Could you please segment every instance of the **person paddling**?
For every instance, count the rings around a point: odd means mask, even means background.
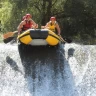
[[[49,22],[48,23],[47,22],[45,26],[41,26],[42,29],[48,29],[54,32],[56,32],[56,30],[55,30],[56,28],[59,36],[61,33],[61,32],[58,22],[57,22],[55,17],[51,17]]]
[[[18,35],[22,33],[24,31],[31,28],[38,28],[38,24],[37,24],[32,20],[32,16],[30,14],[26,14],[22,19],[22,20],[17,28],[18,32]]]

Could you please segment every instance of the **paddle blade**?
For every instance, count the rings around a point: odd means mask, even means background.
[[[3,38],[6,39],[10,37],[13,37],[14,36],[14,32],[9,32],[5,34],[3,34]]]
[[[4,43],[8,43],[14,39],[16,36],[16,39],[18,35],[18,31],[13,31],[15,32],[8,32],[4,34],[3,35],[3,41]]]
[[[14,39],[14,37],[10,37],[3,40],[4,43],[8,43]]]
[[[72,40],[68,38],[64,38],[64,41],[68,43],[72,43]]]

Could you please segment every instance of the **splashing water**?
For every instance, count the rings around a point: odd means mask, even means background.
[[[51,48],[32,48],[30,52],[30,50],[24,51],[20,51],[17,46],[18,45],[14,45],[6,44],[6,45],[1,43],[0,46],[0,96],[95,96],[96,94],[96,74],[95,76],[96,71],[95,66],[96,68],[96,50],[95,52],[96,46],[92,45],[79,45],[74,43],[70,44],[65,44],[63,47],[63,45],[59,48],[58,49],[54,48],[50,49]]]

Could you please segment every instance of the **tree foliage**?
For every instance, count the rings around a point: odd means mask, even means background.
[[[95,37],[96,23],[96,6],[94,5],[96,2],[95,0],[67,0],[64,6],[65,12],[65,17],[67,18],[64,18],[64,22],[65,21],[63,25],[65,26],[65,30],[66,30],[65,34],[67,35],[76,36],[78,35],[83,39],[87,38],[88,36],[92,36],[92,38]]]
[[[34,21],[39,24],[39,29],[41,25],[45,25],[49,20],[51,16],[56,16],[56,18],[60,25],[62,31],[62,35],[67,36],[75,37],[79,37],[83,39],[87,38],[91,36],[92,38],[95,37],[96,33],[96,0],[0,0],[0,18],[2,25],[2,32],[12,31],[17,30],[17,27],[19,23],[20,23],[22,18],[26,13],[30,13],[32,16]]]

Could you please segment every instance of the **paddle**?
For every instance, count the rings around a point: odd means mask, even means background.
[[[3,35],[3,41],[4,43],[8,43],[14,39],[16,36],[17,38],[17,35],[18,31],[13,31],[15,32],[8,32],[4,34]]]
[[[64,43],[71,43],[72,41],[72,40],[68,38],[66,38],[62,39],[64,38],[60,35],[58,35],[60,38],[63,44]]]

